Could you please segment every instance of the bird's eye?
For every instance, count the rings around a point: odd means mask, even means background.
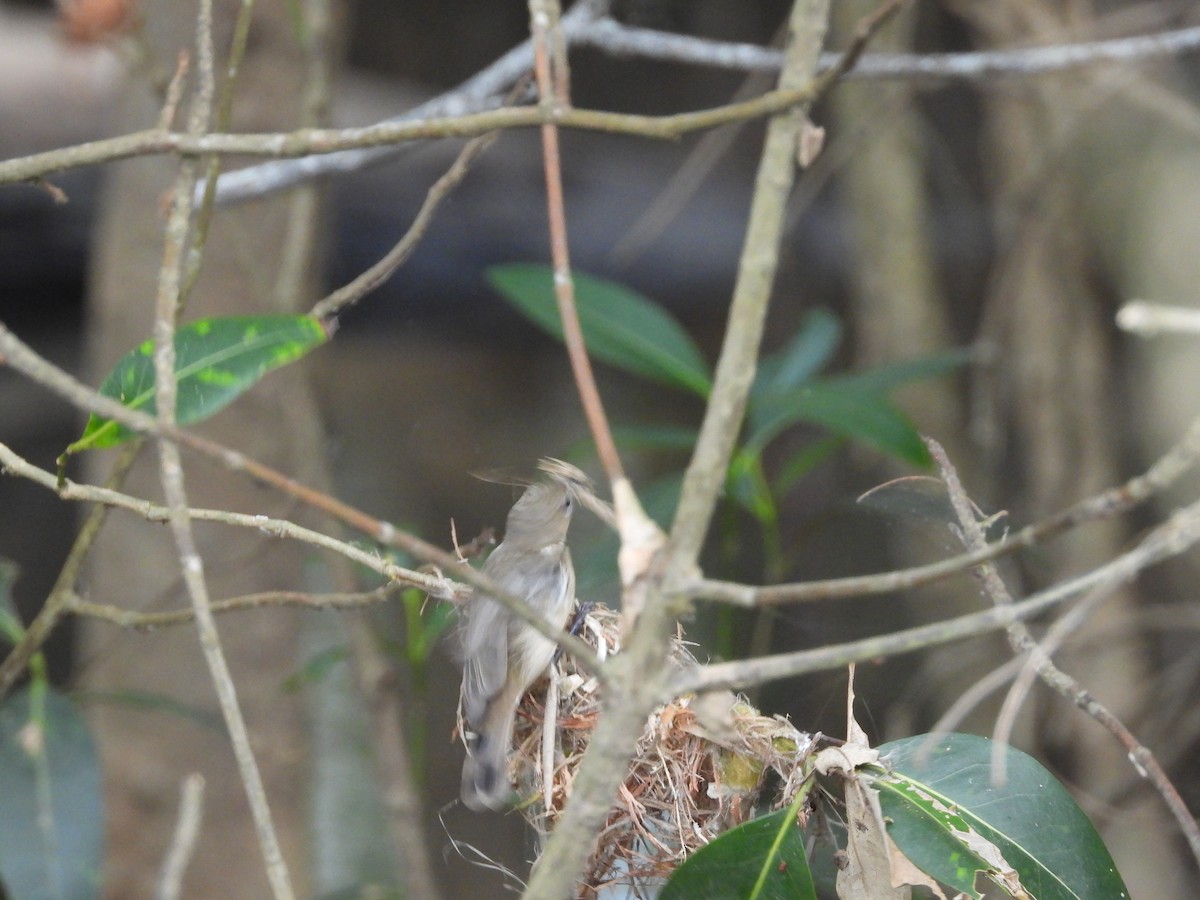
[[[572,499],[568,496],[564,502],[564,509],[570,509],[572,504]]]

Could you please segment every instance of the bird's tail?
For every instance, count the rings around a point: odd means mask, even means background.
[[[464,762],[461,789],[462,802],[470,809],[477,811],[488,809],[502,811],[509,807],[513,792],[508,775],[508,761],[512,738],[517,704],[523,691],[516,693],[515,679],[510,676],[503,690],[489,702],[482,721],[467,742],[467,755]]]

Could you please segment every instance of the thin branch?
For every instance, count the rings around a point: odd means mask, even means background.
[[[176,900],[181,894],[183,875],[194,851],[202,817],[205,780],[200,773],[192,773],[185,778],[181,787],[180,805],[175,832],[161,871],[156,892],[156,900]]]
[[[1165,333],[1180,333],[1193,334],[1200,333],[1200,311],[1193,308],[1161,304],[1138,300],[1127,302],[1117,312],[1116,323],[1121,329],[1144,337],[1150,337]]]
[[[158,122],[158,127],[163,130],[169,130],[173,121],[182,98],[184,81],[189,67],[189,57],[186,51],[181,49],[179,53],[175,72],[167,86],[163,105]]]
[[[1111,710],[1094,698],[1079,681],[1060,669],[1019,619],[1007,625],[1010,643],[1016,653],[1025,656],[1046,685],[1072,703],[1116,738],[1125,749],[1136,772],[1155,788],[1172,814],[1189,844],[1195,859],[1200,866],[1200,828],[1179,793],[1154,755]],[[984,543],[983,531],[971,503],[942,447],[927,437],[925,441],[947,487],[965,546],[974,550]],[[1015,603],[994,564],[984,563],[978,570],[985,590],[998,610],[1011,610]],[[1091,599],[1093,604],[1115,591],[1118,582],[1104,583]],[[994,770],[1004,742],[996,741],[993,763]]]
[[[97,505],[89,510],[53,585],[40,609],[17,643],[0,663],[0,699],[6,696],[35,653],[42,647],[64,614],[68,611],[80,570],[107,516],[108,506]],[[106,480],[106,487],[115,491],[124,480],[140,449],[140,439],[124,449]],[[0,471],[7,471],[7,466],[0,455]],[[0,451],[8,450],[0,444]]]
[[[1080,594],[1103,587],[1114,590],[1133,579],[1142,570],[1186,551],[1200,541],[1200,502],[1176,511],[1169,520],[1146,536],[1136,547],[1088,573],[1035,594],[1011,607],[990,609],[897,632],[823,648],[779,654],[757,659],[709,665],[692,671],[680,672],[671,685],[676,694],[725,689],[737,690],[785,678],[843,667],[852,662],[862,662],[930,648],[985,634],[1008,627],[1012,622],[1028,620]]]
[[[407,586],[400,582],[394,582],[371,591],[361,592],[337,592],[317,594],[294,591],[269,591],[212,601],[210,607],[213,614],[281,606],[320,610],[337,610],[358,609],[386,602]],[[142,613],[118,606],[83,600],[76,595],[67,603],[66,610],[74,615],[103,621],[127,629],[147,631],[194,622],[194,610],[189,608],[153,613]]]
[[[953,731],[964,718],[990,695],[1001,689],[1015,678],[1022,668],[1025,660],[1015,656],[987,673],[962,692],[952,705],[944,712],[929,729],[929,735],[934,738],[949,731]]]
[[[758,266],[744,265],[735,292],[730,325],[700,441],[704,456],[699,469],[694,458],[683,493],[702,522],[697,524],[676,519],[670,545],[651,556],[638,581],[626,583],[622,601],[628,607],[634,596],[643,607],[624,650],[605,665],[613,674],[606,688],[604,710],[573,783],[573,794],[529,882],[525,897],[555,900],[574,893],[574,885],[625,776],[634,745],[653,707],[667,698],[671,666],[664,647],[681,600],[676,585],[692,570],[721,481],[710,478],[709,465],[724,470],[721,454],[728,438],[716,433],[716,419],[737,429],[741,413],[721,405],[743,405],[753,368],[770,281],[756,278],[754,286],[741,283]],[[745,257],[765,257],[761,267],[772,271],[783,207],[790,184],[800,115],[790,113],[771,120],[754,197]],[[796,0],[789,15],[788,63],[780,82],[783,90],[806,80],[815,66],[828,16],[828,4],[822,0]]]
[[[421,589],[437,599],[456,601],[469,591],[467,587],[440,576],[430,575],[395,565],[377,554],[366,551],[357,546],[281,519],[216,509],[190,508],[189,515],[193,519],[258,530],[276,537],[295,540],[337,553],[386,577]],[[166,522],[169,516],[166,507],[113,489],[77,483],[68,479],[60,485],[54,474],[30,463],[11,450],[7,445],[0,443],[0,471],[30,480],[54,492],[63,500],[94,503],[126,510],[151,522]]]
[[[980,81],[1002,76],[1034,76],[1078,67],[1115,63],[1132,63],[1194,52],[1200,47],[1200,27],[1127,38],[1043,47],[947,54],[866,54],[846,77],[865,79],[912,79],[919,84],[951,80]],[[738,44],[636,28],[620,24],[604,15],[604,3],[577,2],[562,18],[562,35],[569,44],[585,45],[617,55],[635,55],[651,59],[749,71],[778,71],[781,57],[778,51],[750,44]],[[397,155],[401,147],[344,150],[334,155],[268,162],[221,175],[218,185],[217,204],[235,203],[257,198],[322,176],[357,171]],[[527,40],[459,87],[387,122],[480,112],[499,104],[501,95],[533,66],[532,41]],[[837,65],[838,54],[822,54],[819,72]]]
[[[168,509],[168,520],[176,545],[183,579],[195,613],[199,641],[215,690],[250,807],[271,890],[276,900],[292,900],[294,893],[288,868],[282,854],[259,769],[210,607],[203,565],[192,531],[179,447],[167,439],[159,439],[160,477]],[[183,159],[174,187],[174,202],[165,227],[166,239],[157,293],[154,332],[155,401],[159,420],[167,427],[174,427],[178,386],[175,374],[175,322],[180,305],[189,223],[193,209],[192,194],[198,175],[198,160]],[[202,134],[209,127],[215,86],[212,52],[212,0],[201,0],[197,30],[199,80],[189,124],[189,134]]]
[[[569,252],[557,126],[554,121],[570,108],[569,71],[561,33],[552,40],[552,26],[561,24],[560,8],[556,0],[529,0],[531,30],[534,47],[535,71],[542,111],[547,120],[541,129],[554,286],[565,345],[580,398],[602,465],[611,485],[624,480],[623,469],[593,374],[576,308]]]
[[[199,277],[208,234],[215,208],[215,179],[220,170],[221,157],[214,155],[202,162],[204,170],[202,189],[197,191],[200,200],[192,199],[197,207],[190,245],[185,256],[179,299],[180,308],[184,307]],[[253,16],[253,0],[242,0],[235,23],[223,82],[216,103],[215,120],[199,133],[210,130],[229,131],[232,121],[232,112],[238,78],[245,53]]]
[[[381,123],[376,125],[337,129],[304,128],[288,132],[262,133],[211,133],[198,135],[153,129],[20,157],[0,162],[0,184],[33,180],[65,169],[148,155],[175,154],[186,158],[215,154],[286,158],[330,154],[353,148],[384,147],[433,138],[471,138],[496,130],[539,127],[552,121],[561,127],[668,140],[728,123],[765,117],[815,100],[833,82],[828,73],[803,86],[770,92],[752,99],[699,111],[655,116],[580,109],[561,110],[551,115],[536,107],[509,107],[458,116]]]
[[[1200,50],[1200,27],[1116,39],[1003,50],[940,54],[875,53],[864,56],[848,77],[856,79],[897,80],[977,81],[1001,76],[1026,77],[1103,64],[1139,62],[1180,55]],[[753,44],[720,41],[630,26],[605,17],[577,35],[574,42],[616,55],[742,71],[779,71],[782,55],[779,51]],[[826,53],[821,56],[819,71],[825,71],[836,65],[839,54]]]
[[[703,579],[696,581],[690,589],[696,597],[747,607],[768,606],[882,594],[919,587],[967,571],[978,565],[1038,544],[1051,537],[1084,524],[1124,513],[1165,489],[1200,462],[1200,419],[1195,419],[1180,440],[1144,472],[1124,483],[1071,506],[1039,522],[1008,535],[996,542],[940,562],[880,574],[758,587],[732,582]]]
[[[377,147],[347,150],[331,155],[261,164],[222,174],[218,181],[216,201],[219,206],[260,198],[326,175],[358,171],[383,162],[404,151],[404,147]],[[451,91],[434,98],[387,122],[447,116],[458,116],[494,108],[503,102],[503,96],[532,69],[533,43],[531,37]],[[589,27],[607,12],[609,0],[578,0],[561,20],[562,31],[569,36]]]
[[[667,581],[691,573],[701,549],[744,417],[746,403],[753,380],[776,269],[786,205],[795,177],[795,155],[807,108],[802,104],[770,122],[755,185],[748,226],[724,339],[710,397],[693,454],[684,476],[682,492],[671,528],[669,553],[672,572]],[[809,80],[824,34],[824,24],[815,32],[791,35],[792,66],[784,67],[776,94],[791,94]],[[904,2],[893,0],[860,26],[854,42],[837,64],[816,82],[818,94],[854,64],[872,34]],[[816,45],[797,48],[805,40]]]
[[[465,146],[450,168],[431,186],[411,225],[395,246],[377,262],[347,284],[331,293],[312,307],[310,314],[322,320],[333,318],[383,283],[406,261],[426,232],[440,203],[462,182],[474,161],[488,148],[499,134],[493,132],[474,139]]]
[[[402,567],[357,546],[282,519],[210,509],[191,508],[187,511],[192,519],[254,529],[276,537],[295,540],[337,553],[392,580],[419,588],[434,598],[459,603],[472,587],[484,591],[575,658],[578,665],[604,683],[607,677],[593,651],[577,637],[554,629],[521,598],[505,591],[480,572],[457,560],[453,554],[408,535],[415,555],[424,558],[427,551],[435,564],[459,576],[470,588],[439,574],[431,575]],[[57,493],[62,499],[98,503],[125,509],[150,521],[163,522],[169,519],[168,510],[163,506],[109,489],[75,483],[67,479],[60,487],[54,474],[32,465],[0,442],[0,470],[31,480]]]

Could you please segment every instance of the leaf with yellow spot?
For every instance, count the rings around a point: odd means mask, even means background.
[[[215,414],[259,381],[267,373],[300,358],[329,338],[325,326],[316,318],[303,315],[223,316],[198,320],[179,327],[174,336],[178,390],[175,419],[179,425],[193,424]],[[100,386],[100,393],[132,409],[155,415],[154,341],[145,341],[122,358]],[[67,449],[68,455],[86,449],[111,447],[131,438],[131,430],[111,419],[93,414],[80,438]]]

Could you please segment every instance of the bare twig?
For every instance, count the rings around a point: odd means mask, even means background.
[[[1200,309],[1153,303],[1147,301],[1135,300],[1127,303],[1118,310],[1116,322],[1121,329],[1145,337],[1150,337],[1165,333],[1184,333],[1191,334],[1200,333]]]
[[[668,548],[648,559],[643,579],[627,585],[623,600],[627,606],[635,590],[645,605],[623,653],[611,659],[605,668],[615,670],[606,688],[604,710],[573,783],[573,795],[531,877],[526,897],[554,900],[569,895],[624,778],[634,744],[654,706],[668,697],[670,664],[664,644],[681,601],[677,585],[691,575],[728,459],[732,436],[718,434],[720,424],[736,430],[752,375],[779,237],[782,209],[790,183],[800,116],[792,113],[776,117],[770,124],[751,211],[751,221],[725,343],[698,448],[684,486],[685,501],[701,521],[691,522],[677,516]],[[808,79],[814,67],[827,22],[827,4],[818,0],[796,0],[789,18],[788,62],[781,80],[782,92]]]
[[[540,108],[510,107],[457,116],[390,122],[365,127],[320,129],[310,128],[274,133],[210,133],[198,135],[153,129],[7,160],[0,162],[0,184],[32,180],[65,169],[142,156],[168,154],[190,157],[214,154],[287,158],[330,154],[353,148],[387,147],[430,138],[470,138],[496,130],[539,127],[551,121],[562,127],[667,140],[737,121],[761,118],[813,101],[836,80],[832,72],[794,88],[773,91],[756,98],[700,111],[653,116],[580,109],[560,110],[550,116]]]
[[[282,519],[210,509],[191,508],[187,511],[192,519],[216,522],[237,527],[252,528],[276,537],[295,540],[337,553],[390,579],[418,588],[438,599],[459,603],[471,589],[441,575],[431,575],[405,568],[354,545]],[[578,665],[604,682],[606,676],[586,645],[575,636],[554,630],[520,598],[505,591],[480,572],[458,561],[451,553],[412,537],[415,556],[427,558],[418,547],[430,552],[432,563],[458,575],[472,588],[483,590],[578,659]],[[169,518],[166,507],[109,489],[65,481],[60,487],[54,474],[32,465],[0,442],[0,470],[31,480],[57,493],[62,499],[98,503],[128,510],[150,521],[163,522]]]
[[[1133,549],[1085,574],[1033,595],[1009,608],[993,608],[955,618],[844,644],[729,663],[713,664],[677,675],[671,685],[675,694],[723,689],[740,689],[772,681],[846,666],[851,662],[862,662],[947,644],[1002,629],[1015,621],[1028,620],[1066,601],[1103,585],[1118,587],[1134,578],[1143,570],[1186,551],[1200,541],[1200,502],[1179,510],[1166,522],[1151,532]]]
[[[1093,697],[1083,685],[1056,666],[1045,649],[1036,642],[1021,621],[1013,620],[1007,627],[1011,644],[1015,652],[1025,655],[1043,682],[1100,724],[1123,745],[1136,772],[1154,786],[1172,814],[1188,842],[1196,861],[1200,866],[1200,827],[1153,753],[1105,706]],[[954,507],[963,542],[969,548],[977,548],[984,543],[983,532],[970,501],[944,451],[936,441],[926,438],[925,442],[938,466]],[[1012,611],[1014,605],[1013,599],[993,563],[984,563],[978,570],[985,589],[998,610]],[[1118,589],[1124,581],[1098,582],[1094,602]],[[997,771],[996,761],[1005,744],[997,740],[992,770]]]
[[[623,469],[596,384],[584,342],[575,302],[568,243],[557,126],[554,122],[570,109],[569,72],[561,33],[552,40],[551,27],[560,21],[558,0],[529,0],[532,39],[534,46],[535,74],[545,122],[541,129],[555,293],[563,329],[564,341],[581,401],[601,462],[611,484],[624,479]]]
[[[376,553],[367,552],[359,547],[281,519],[214,509],[189,508],[189,516],[194,519],[253,529],[276,537],[295,540],[335,552],[384,576],[420,589],[439,599],[456,601],[470,589],[445,578],[404,568],[389,562]],[[108,488],[76,483],[68,479],[60,485],[55,475],[28,462],[0,442],[0,471],[30,480],[56,493],[65,500],[93,503],[127,510],[150,522],[165,522],[168,518],[167,507]]]
[[[451,166],[430,188],[410,227],[393,248],[377,262],[347,284],[333,292],[313,306],[310,314],[322,320],[333,318],[383,283],[405,262],[426,232],[439,205],[464,179],[475,159],[487,149],[498,135],[491,133],[474,139],[467,144]]]
[[[554,630],[520,598],[498,587],[487,577],[456,559],[455,555],[402,530],[388,522],[376,519],[333,497],[302,485],[293,479],[240,453],[105,397],[38,355],[0,322],[0,353],[13,367],[85,411],[98,413],[141,433],[164,437],[204,453],[235,471],[241,471],[340,520],[381,543],[398,548],[453,573],[471,585],[485,591],[517,616],[576,656],[584,656],[578,664],[602,677],[585,644],[575,637]],[[132,498],[122,503],[123,495],[95,493],[98,489],[74,485],[64,478],[59,485],[51,475],[27,463],[9,449],[0,444],[0,463],[10,470],[45,484],[67,499],[95,500],[128,506],[138,512],[152,505]],[[331,540],[321,534],[283,523],[307,536],[301,539],[314,543]],[[343,555],[368,557],[356,548],[333,541]],[[260,520],[267,529],[268,518],[244,516],[242,520]],[[221,511],[208,511],[220,520]],[[411,573],[401,576],[413,584]]]
[[[1128,63],[1179,55],[1200,49],[1200,28],[1190,28],[1109,40],[1012,49],[945,54],[907,54],[877,53],[865,55],[849,77],[857,79],[889,80],[910,79],[935,80],[982,80],[999,76],[1026,77],[1103,64]],[[625,25],[606,17],[576,35],[575,42],[617,55],[745,71],[778,71],[783,58],[779,51],[752,44],[719,41]],[[819,71],[827,71],[837,63],[838,54],[828,53],[821,55]]]
[[[771,120],[759,170],[724,341],[711,394],[694,453],[684,476],[682,492],[671,529],[670,554],[674,577],[680,580],[691,573],[702,545],[741,425],[753,378],[776,267],[786,204],[794,179],[796,147],[805,118],[805,109],[798,107]],[[806,34],[792,34],[790,53],[799,53],[803,63],[784,68],[777,93],[792,93],[809,78],[824,34],[823,14],[821,27]],[[872,30],[884,21],[883,13],[861,30],[854,45],[842,56],[839,63],[817,82],[816,93],[828,87],[861,53]],[[894,12],[900,4],[886,3],[880,13]],[[797,50],[797,45],[815,40],[815,45]]]
[[[54,583],[39,611],[10,652],[0,663],[0,699],[6,696],[35,653],[42,647],[61,618],[69,609],[79,571],[104,523],[108,510],[107,506],[97,505],[89,510]],[[106,487],[115,490],[124,479],[136,458],[141,440],[133,443],[122,452],[106,481]],[[0,471],[8,471],[8,465],[0,455]],[[0,451],[8,450],[0,444]]]
[[[193,606],[200,644],[220,705],[249,804],[272,893],[277,900],[291,900],[294,896],[290,875],[280,847],[260,773],[211,610],[203,565],[192,532],[179,447],[168,440],[159,440],[160,477],[168,509],[168,521],[175,541],[184,582]],[[184,159],[175,183],[173,206],[165,227],[166,240],[157,293],[154,333],[155,396],[158,419],[168,427],[174,426],[178,387],[175,374],[175,322],[182,296],[186,249],[198,167],[197,160]],[[189,122],[189,134],[200,135],[209,127],[215,87],[212,52],[212,0],[201,0],[197,32],[198,85]]]
[[[175,831],[161,871],[156,892],[156,900],[177,900],[181,893],[183,875],[193,853],[202,817],[205,780],[200,773],[192,773],[184,779],[181,789],[180,807]]]
[[[403,151],[403,147],[375,147],[345,150],[333,155],[261,164],[222,174],[218,182],[217,205],[225,205],[262,197],[326,175],[358,171],[381,163]],[[528,39],[451,91],[434,98],[387,122],[393,122],[443,116],[459,116],[493,108],[500,104],[505,93],[531,70],[533,60],[532,39]],[[590,26],[608,10],[608,0],[578,0],[561,20],[563,33],[571,35]]]
[[[315,594],[295,591],[269,591],[212,601],[210,608],[214,614],[278,606],[284,606],[324,610],[344,610],[376,605],[387,601],[406,586],[398,581],[371,591]],[[65,608],[71,614],[103,621],[126,629],[151,630],[194,622],[194,609],[184,609],[147,613],[134,611],[118,606],[87,601],[74,595]]]
[[[167,86],[165,98],[158,122],[159,130],[169,130],[174,119],[180,102],[182,98],[184,81],[189,67],[189,58],[186,50],[181,50],[179,54],[175,72]]]
[[[757,587],[731,582],[702,579],[691,590],[696,597],[749,607],[837,599],[894,592],[924,585],[967,571],[978,565],[1038,544],[1051,537],[1089,522],[1105,519],[1126,512],[1167,487],[1200,462],[1200,419],[1196,419],[1188,428],[1181,439],[1143,473],[1122,484],[1073,505],[1041,521],[1005,536],[1002,540],[936,563],[881,574]]]
[[[933,84],[949,80],[977,81],[1002,76],[1034,76],[1082,66],[1149,60],[1192,52],[1200,47],[1200,27],[1112,40],[1028,48],[947,54],[870,54],[863,57],[848,77],[866,79],[909,79]],[[569,44],[585,44],[614,54],[749,71],[778,71],[782,57],[778,51],[756,45],[716,41],[626,26],[604,16],[604,3],[576,2],[562,18],[562,35]],[[269,162],[222,175],[218,184],[217,204],[234,203],[260,197],[326,175],[356,171],[394,156],[401,148],[380,147],[342,151],[336,155]],[[532,66],[532,41],[526,41],[454,90],[433,99],[391,122],[479,111],[499,103],[501,95]],[[841,55],[828,53],[821,56],[820,72],[835,66]]]
[[[184,261],[178,302],[181,307],[185,306],[199,276],[208,234],[215,207],[215,179],[221,164],[221,157],[213,154],[209,159],[201,161],[204,170],[203,185],[198,202],[193,198],[196,208],[194,221]],[[232,121],[232,110],[238,78],[245,53],[253,16],[254,2],[242,2],[239,7],[227,61],[225,74],[216,103],[215,118],[204,130],[229,131]]]

